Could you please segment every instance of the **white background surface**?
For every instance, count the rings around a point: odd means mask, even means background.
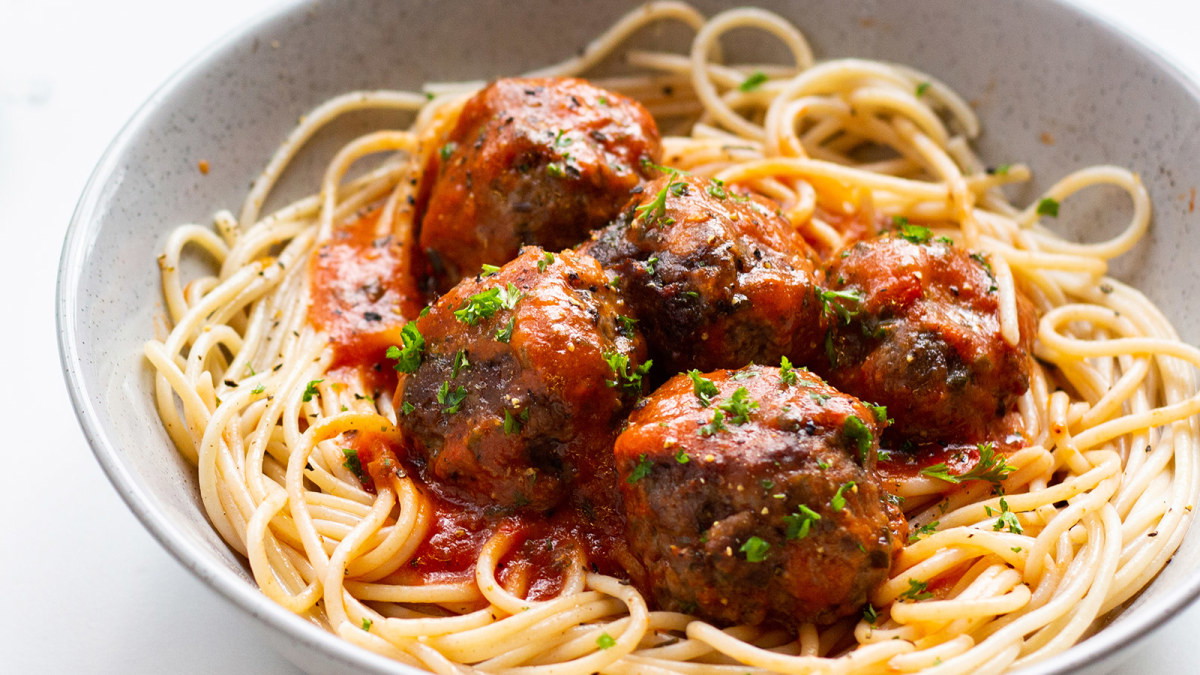
[[[0,0],[0,227],[6,242],[0,264],[0,324],[5,326],[0,386],[0,423],[6,431],[0,479],[0,673],[88,672],[113,673],[291,673],[296,671],[258,642],[251,621],[184,571],[142,528],[101,473],[76,423],[59,370],[54,328],[54,285],[59,252],[71,211],[88,175],[112,136],[155,87],[194,54],[276,1],[272,0],[207,0],[203,2],[23,0]],[[1076,0],[1126,28],[1200,80],[1200,3],[1186,0]],[[1155,635],[1135,667],[1139,672],[1175,675],[1200,671],[1200,605]]]

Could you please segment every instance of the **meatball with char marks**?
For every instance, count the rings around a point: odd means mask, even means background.
[[[644,342],[631,321],[625,320],[620,300],[595,259],[568,251],[555,255],[530,246],[516,259],[489,275],[465,280],[439,299],[415,324],[425,344],[420,365],[401,375],[396,397],[398,420],[405,439],[407,461],[445,498],[486,507],[548,509],[561,502],[573,483],[613,472],[611,452],[616,427],[642,392],[641,379],[647,369]]]
[[[1000,297],[995,277],[985,254],[971,254],[946,239],[932,239],[925,228],[913,225],[905,236],[894,233],[855,243],[833,258],[827,272],[829,290],[822,292],[830,315],[826,357],[817,362],[832,384],[861,398],[884,404],[894,419],[893,432],[906,440],[980,442],[1002,433],[1003,420],[1029,386],[1034,320],[1031,305],[1018,292],[1017,303],[1021,338],[1015,346],[1008,343],[1000,333]]]
[[[617,282],[647,337],[654,358],[668,373],[694,367],[703,370],[740,367],[750,363],[777,363],[783,355],[800,364],[818,354],[821,336],[819,304],[815,296],[816,255],[793,226],[778,211],[777,205],[757,195],[742,195],[713,180],[671,173],[649,184],[645,191],[628,204],[617,221],[597,234],[581,248],[618,276]]]
[[[424,181],[430,187],[423,204],[419,241],[429,261],[439,292],[445,292],[461,278],[474,274],[482,264],[501,264],[514,258],[522,244],[535,244],[554,251],[573,246],[614,218],[636,187],[653,174],[649,162],[656,162],[662,153],[657,126],[648,111],[634,100],[573,78],[533,79],[511,78],[494,82],[467,101],[445,144],[433,156]]]
[[[857,399],[839,392],[808,371],[751,366],[739,371],[721,370],[701,376],[696,371],[675,376],[653,393],[633,415],[614,446],[630,545],[645,567],[644,591],[663,609],[685,612],[722,623],[759,624],[771,618],[792,627],[805,622],[827,623],[857,612],[872,590],[886,579],[892,558],[907,534],[902,514],[889,502],[873,472],[880,424],[874,410]]]

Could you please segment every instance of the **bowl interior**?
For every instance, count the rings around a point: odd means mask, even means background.
[[[264,621],[294,652],[315,655],[303,668],[400,669],[397,665],[351,647],[270,603],[255,589],[243,561],[219,540],[200,508],[193,469],[175,452],[154,411],[150,372],[140,353],[144,340],[164,333],[157,258],[169,229],[186,222],[207,223],[220,208],[237,210],[250,182],[301,115],[325,99],[352,89],[417,88],[425,81],[472,80],[515,74],[570,56],[637,2],[512,2],[501,0],[337,0],[295,3],[243,28],[192,62],[160,89],[121,133],[100,162],[80,202],[64,248],[57,303],[63,363],[82,424],[104,468],[135,512],[174,555],[219,591]],[[756,4],[788,17],[805,32],[820,59],[853,56],[898,61],[933,74],[969,99],[984,123],[977,147],[989,163],[1027,162],[1036,173],[1032,186],[1012,195],[1026,204],[1059,177],[1081,166],[1114,162],[1140,172],[1157,207],[1151,236],[1112,268],[1115,275],[1142,288],[1171,318],[1186,342],[1200,342],[1200,317],[1185,300],[1185,290],[1200,283],[1200,267],[1185,264],[1197,237],[1190,231],[1200,170],[1200,94],[1179,73],[1130,39],[1064,5],[1028,0],[996,0],[986,3],[928,0],[919,3],[761,0]],[[1103,656],[1177,611],[1199,588],[1200,535],[1193,530],[1158,580],[1097,637],[1033,670],[1057,673]],[[339,143],[378,125],[405,123],[395,116],[356,115],[336,123],[305,151],[274,197],[275,204],[314,191],[321,168]],[[1130,212],[1127,204],[1102,189],[1072,199],[1058,225],[1073,240],[1098,240],[1115,232]],[[731,36],[728,46],[736,61],[781,57],[778,45]],[[690,32],[677,25],[661,25],[639,34],[638,44],[684,48]],[[706,15],[722,9],[721,2],[695,2]],[[201,159],[212,166],[207,176],[196,170]]]

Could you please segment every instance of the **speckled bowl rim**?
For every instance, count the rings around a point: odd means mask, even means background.
[[[177,531],[162,511],[154,506],[130,472],[121,465],[119,449],[100,424],[105,413],[93,404],[93,395],[80,375],[82,364],[78,349],[77,310],[80,302],[84,265],[94,233],[92,225],[119,158],[126,149],[136,144],[144,122],[184,81],[203,70],[212,58],[230,49],[255,32],[315,5],[319,0],[284,0],[240,25],[187,62],[169,78],[142,104],[105,150],[87,182],[70,221],[61,254],[56,293],[56,320],[61,365],[76,416],[99,464],[127,505],[151,534],[179,563],[228,601],[254,617],[287,641],[299,641],[344,665],[373,672],[421,673],[425,672],[358,647],[284,609]],[[1063,653],[1017,672],[1027,675],[1070,672],[1114,657],[1119,650],[1132,650],[1137,643],[1185,609],[1200,596],[1200,569],[1196,569],[1152,604],[1139,609],[1138,615],[1115,623]],[[1107,20],[1066,0],[1041,0],[1084,21],[1088,28],[1125,45],[1143,57],[1191,97],[1200,115],[1200,88],[1182,70],[1155,49]],[[1119,662],[1114,660],[1106,665],[1115,668]]]

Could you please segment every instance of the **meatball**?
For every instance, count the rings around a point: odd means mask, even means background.
[[[441,495],[456,502],[508,509],[548,509],[560,502],[573,482],[613,471],[611,449],[617,424],[642,393],[642,377],[649,368],[643,339],[623,313],[621,302],[598,263],[589,257],[568,251],[555,255],[531,246],[501,269],[464,281],[442,297],[414,323],[419,334],[409,334],[397,367],[403,370],[395,399],[406,459]],[[423,352],[418,357],[412,345],[423,341]]]
[[[874,473],[881,414],[855,398],[839,392],[808,371],[751,365],[739,371],[720,370],[701,376],[696,370],[671,378],[636,411],[614,445],[631,549],[645,567],[644,589],[662,609],[689,612],[720,623],[755,624],[771,619],[792,627],[804,622],[827,623],[855,613],[887,575],[893,556],[906,536],[907,524],[887,498]]]
[[[832,384],[861,398],[885,405],[895,420],[893,432],[905,440],[980,442],[1000,432],[1003,419],[1029,386],[1034,319],[1029,301],[1018,295],[1021,337],[1017,345],[1011,345],[1000,335],[999,300],[995,277],[985,254],[969,253],[946,239],[933,240],[922,226],[908,226],[906,234],[892,233],[853,244],[834,257],[827,271],[828,290],[819,292],[830,315],[825,357],[816,362]]]
[[[740,195],[716,181],[671,173],[654,181],[625,208],[620,218],[581,247],[618,276],[617,283],[644,330],[655,360],[671,374],[690,367],[705,370],[740,367],[749,363],[778,363],[781,355],[803,363],[820,353],[820,308],[814,293],[817,265],[815,253],[771,201],[756,195]]]
[[[574,78],[550,79],[500,79],[469,99],[439,152],[434,153],[424,181],[431,186],[423,210],[418,242],[427,255],[439,291],[444,291],[485,264],[501,264],[514,258],[522,244],[535,244],[550,250],[566,249],[585,239],[591,229],[602,227],[615,216],[637,186],[650,177],[662,151],[657,126],[647,110],[636,101]]]

